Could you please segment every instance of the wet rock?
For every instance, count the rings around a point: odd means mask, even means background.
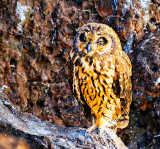
[[[121,43],[125,45],[125,50],[129,52],[134,49],[133,46],[133,41],[128,43],[129,39],[134,40],[134,44],[136,44],[147,34],[154,30],[159,26],[160,20],[159,2],[157,1],[146,0],[142,1],[140,0],[136,1],[124,0],[116,1],[118,0],[101,1],[95,0],[95,3],[96,9],[99,15],[107,21],[105,22],[115,29],[123,42]]]
[[[105,1],[101,1],[95,0],[95,5],[98,12],[100,16],[106,18],[106,19],[110,17],[116,13],[117,9],[117,1],[111,1],[113,0]]]
[[[152,147],[159,148],[156,146],[159,146],[158,142],[160,137],[158,135],[160,130],[159,128],[160,124],[159,109],[159,104],[160,90],[159,86],[158,81],[156,82],[157,78],[159,78],[160,72],[160,58],[159,60],[160,53],[159,49],[160,49],[159,45],[160,41],[159,30],[155,31],[157,32],[152,33],[136,47],[132,54],[133,54],[134,59],[132,59],[133,69],[133,99],[131,107],[130,118],[130,123],[128,127],[129,128],[124,129],[121,135],[123,134],[122,138],[124,137],[123,141],[124,140],[129,148],[148,148]],[[125,137],[128,138],[126,141]]]
[[[143,91],[148,91],[148,95],[150,91],[151,92],[153,93],[152,95],[153,97],[157,97],[160,96],[160,90],[159,81],[158,81],[160,77],[160,52],[159,48],[160,50],[159,44],[160,46],[160,32],[159,30],[154,33],[151,33],[148,38],[143,41],[142,42],[135,50],[134,54],[133,52],[135,58],[133,61],[133,71],[134,75],[133,76],[133,80],[135,87],[141,87]],[[147,98],[149,99],[147,100],[153,100],[151,99]]]

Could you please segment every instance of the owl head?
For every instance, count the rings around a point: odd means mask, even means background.
[[[120,41],[117,34],[115,32],[112,28],[104,24],[94,23],[88,23],[79,28],[76,36],[75,37],[73,48],[76,53],[81,55],[96,56],[98,55],[99,56],[117,52],[122,50],[121,47]]]

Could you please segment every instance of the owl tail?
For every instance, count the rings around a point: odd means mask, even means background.
[[[125,117],[122,116],[119,120],[118,118],[117,127],[117,128],[121,128],[122,129],[128,126],[129,122],[129,116],[125,116]]]

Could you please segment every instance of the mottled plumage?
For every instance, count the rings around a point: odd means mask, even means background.
[[[70,57],[73,64],[73,81],[72,86],[73,92],[82,106],[86,115],[94,124],[90,129],[91,130],[98,126],[101,128],[105,126],[114,129],[119,128],[123,128],[127,126],[129,121],[129,112],[130,106],[132,99],[132,91],[131,74],[132,76],[131,67],[131,63],[126,53],[122,51],[120,41],[117,35],[113,29],[108,26],[104,24],[92,23],[84,25],[78,29],[78,32],[75,38],[73,48],[70,53]],[[97,118],[95,123],[93,118]]]

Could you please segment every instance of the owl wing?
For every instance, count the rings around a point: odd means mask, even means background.
[[[116,61],[116,72],[117,76],[114,80],[114,83],[115,81],[116,85],[114,85],[119,87],[114,89],[116,95],[117,93],[120,95],[118,95],[121,101],[122,109],[123,113],[122,113],[124,117],[129,115],[130,106],[132,99],[132,85],[131,81],[132,69],[131,61],[130,60],[126,53],[122,51],[122,53],[120,53],[119,57]]]
[[[80,85],[78,74],[75,73],[78,72],[74,70],[76,69],[74,65],[73,70],[73,87],[72,85],[73,89],[73,93],[77,98],[80,105],[83,111],[86,118],[87,118],[92,124],[95,118],[96,117],[92,114],[91,109],[87,103],[86,102],[82,93],[81,94]]]
[[[76,97],[80,105],[80,106],[82,109],[84,113],[84,114],[89,121],[91,122],[93,118],[93,115],[92,115],[90,107],[88,105],[84,99],[84,98],[81,92],[79,84],[80,84],[79,81],[78,75],[76,70],[75,65],[74,66],[72,62],[70,59],[69,65],[68,63],[70,73],[68,74],[72,74],[72,75],[68,77],[69,83],[70,84],[73,95]]]

